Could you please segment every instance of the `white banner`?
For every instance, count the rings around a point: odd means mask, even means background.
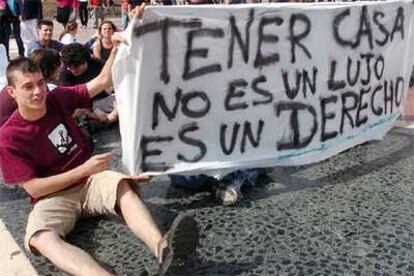
[[[409,86],[412,68],[413,40],[412,35],[413,7],[412,0],[379,2],[275,4],[155,7],[148,7],[142,20],[128,29],[129,42],[119,50],[113,71],[114,82],[120,118],[123,164],[129,173],[149,172],[164,173],[206,173],[219,169],[234,170],[240,168],[306,164],[320,161],[365,141],[382,138],[401,112],[405,94]]]

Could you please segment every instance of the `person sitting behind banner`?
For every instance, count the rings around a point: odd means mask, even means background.
[[[60,54],[56,50],[50,49],[41,48],[33,50],[29,56],[29,58],[39,65],[46,82],[49,91],[51,91],[58,86],[59,71],[61,64],[61,58]]]
[[[193,191],[201,192],[202,191],[208,191],[213,193],[218,200],[225,206],[234,205],[242,199],[245,188],[249,186],[256,186],[266,175],[266,169],[262,168],[253,168],[255,169],[238,170],[226,175],[220,179],[202,174],[194,176],[174,175],[169,176],[172,186],[182,188]]]
[[[62,51],[62,59],[64,66],[60,68],[59,83],[61,85],[71,86],[87,82],[96,77],[103,68],[104,64],[101,60],[91,57],[89,53],[82,44],[76,43],[72,43],[64,47]],[[118,114],[115,105],[115,96],[111,93],[103,92],[102,95],[98,96],[93,99],[94,105],[92,110],[83,110],[77,114],[80,115],[84,115],[88,119],[109,125],[118,121]]]

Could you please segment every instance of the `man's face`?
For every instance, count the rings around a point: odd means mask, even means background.
[[[79,76],[83,74],[87,69],[88,67],[88,63],[86,62],[80,65],[73,65],[67,66],[67,69],[75,76]]]
[[[43,25],[42,24],[38,30],[38,34],[39,38],[40,41],[47,42],[51,40],[52,39],[53,31],[53,26]]]
[[[8,93],[15,99],[18,105],[19,109],[23,109],[26,111],[33,111],[37,112],[46,109],[45,101],[46,103],[47,88],[46,83],[43,76],[41,72],[29,73],[15,72],[13,77],[14,81],[14,86],[8,86],[7,89]]]

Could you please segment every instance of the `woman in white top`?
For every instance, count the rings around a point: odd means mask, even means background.
[[[65,45],[70,44],[76,42],[76,34],[78,29],[78,25],[76,21],[71,21],[66,25],[65,29],[61,34],[59,38],[60,42]]]

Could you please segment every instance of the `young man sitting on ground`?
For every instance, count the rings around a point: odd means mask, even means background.
[[[75,85],[88,82],[97,76],[101,71],[104,65],[101,60],[91,57],[89,53],[82,44],[77,43],[73,43],[65,46],[62,51],[62,59],[64,66],[60,68],[59,79],[59,85]],[[93,98],[93,110],[84,110],[84,115],[88,118],[99,122],[111,124],[118,121],[118,114],[115,105],[115,96],[104,91]],[[107,90],[110,90],[108,86]]]
[[[34,49],[43,48],[48,48],[53,49],[59,52],[63,49],[63,44],[56,40],[52,40],[54,26],[52,21],[48,20],[40,20],[38,23],[37,29],[38,33],[38,37],[39,39],[35,41],[32,41],[27,47],[25,52],[25,56],[29,56]]]
[[[109,170],[111,159],[110,153],[92,155],[91,146],[72,118],[73,111],[79,107],[88,108],[92,106],[91,98],[111,85],[111,68],[116,51],[114,48],[110,58],[99,76],[88,83],[71,87],[58,87],[48,93],[44,78],[37,64],[26,58],[20,58],[11,61],[7,69],[8,86],[7,91],[17,103],[18,108],[0,129],[0,167],[5,183],[19,183],[28,193],[35,204],[27,222],[25,242],[26,249],[36,254],[40,253],[60,269],[72,275],[111,275],[84,251],[64,241],[63,237],[73,229],[77,220],[83,215],[117,214],[121,215],[132,232],[147,245],[150,250],[156,257],[162,274],[167,271],[171,263],[194,253],[198,244],[198,229],[195,221],[190,215],[181,215],[177,217],[168,233],[163,237],[144,203],[132,187],[140,182],[148,181],[149,177],[143,175],[128,176]]]

